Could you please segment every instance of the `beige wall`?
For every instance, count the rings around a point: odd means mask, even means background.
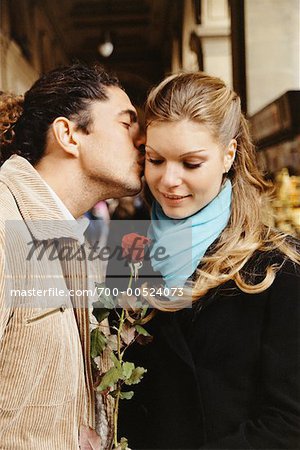
[[[192,1],[186,0],[184,2],[184,12],[183,25],[182,46],[183,50],[182,57],[182,68],[185,70],[197,70],[198,68],[197,56],[190,48],[189,42],[192,31],[195,31],[196,26],[194,19],[194,12],[192,6]]]
[[[245,0],[246,38],[247,92],[249,113],[252,114],[288,90],[295,89],[300,89],[299,45],[300,5],[300,0]]]
[[[63,51],[56,33],[44,7],[42,2],[29,2],[26,0],[0,0],[1,11],[0,18],[0,51],[1,55],[0,66],[0,90],[12,92],[19,94],[23,93],[29,88],[42,72],[49,70],[60,64],[67,62],[67,58]],[[27,56],[22,49],[22,42],[17,43],[14,33],[18,34],[19,30],[19,35],[23,36],[26,41],[29,52]]]
[[[195,23],[195,15],[193,7],[193,2],[190,0],[184,0],[184,7],[183,30],[183,40],[182,45],[183,49],[182,70],[198,70],[197,54],[190,49],[190,36],[193,31],[201,38],[203,56],[204,70],[212,75],[219,76],[230,85],[232,85],[231,43],[230,42],[230,20],[227,0],[202,0],[202,22],[200,26]],[[174,73],[178,70],[178,58],[173,56],[173,64],[172,69]],[[176,44],[174,44],[174,51],[177,52]]]
[[[232,58],[231,54],[230,23],[230,16],[228,4],[228,0],[202,0],[202,24],[197,26],[197,34],[202,37],[204,60],[204,70],[210,74],[217,76],[223,79],[228,85],[232,86]]]
[[[245,0],[245,22],[246,62],[248,109],[250,115],[288,90],[300,88],[300,0]],[[222,78],[230,85],[232,85],[232,60],[230,36],[230,17],[228,7],[228,0],[201,0],[202,12],[202,22],[200,26],[195,23],[193,4],[192,0],[184,0],[183,39],[183,64],[180,68],[177,56],[173,54],[173,72],[181,68],[185,70],[197,70],[198,66],[196,54],[191,51],[189,44],[190,35],[193,31],[201,38],[205,71]],[[178,45],[174,42],[174,53],[178,52]]]
[[[1,47],[1,68],[0,89],[4,91],[11,92],[18,94],[23,94],[33,83],[38,77],[38,73],[22,55],[20,47],[13,41],[5,39],[2,34],[0,37]]]

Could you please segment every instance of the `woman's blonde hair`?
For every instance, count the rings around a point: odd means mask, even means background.
[[[194,283],[192,299],[196,300],[202,297],[211,289],[215,288],[232,279],[240,289],[247,293],[259,293],[268,288],[274,280],[278,266],[270,264],[267,268],[264,278],[255,284],[256,274],[242,271],[246,264],[256,252],[268,252],[276,249],[285,257],[299,264],[300,256],[296,249],[286,235],[264,224],[263,217],[263,208],[264,200],[272,190],[272,186],[264,179],[257,166],[255,149],[251,141],[247,122],[241,111],[240,97],[219,79],[201,72],[183,73],[170,76],[163,81],[150,92],[146,106],[146,125],[150,126],[152,122],[166,122],[179,121],[184,119],[198,122],[205,125],[210,131],[216,140],[225,148],[233,138],[237,140],[237,148],[235,160],[228,174],[233,186],[231,212],[229,223],[220,236],[212,251],[207,253],[203,258]],[[155,306],[165,310],[173,309],[173,305],[158,301]],[[178,307],[183,306],[184,302],[175,303]]]

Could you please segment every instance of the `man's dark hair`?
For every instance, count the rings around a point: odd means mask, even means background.
[[[88,133],[91,122],[89,105],[92,101],[108,99],[106,88],[110,86],[120,87],[117,77],[108,73],[99,65],[88,65],[81,63],[76,63],[71,65],[55,69],[41,76],[25,94],[21,111],[20,107],[20,101],[18,101],[19,113],[12,109],[13,101],[7,102],[7,96],[0,98],[1,110],[6,110],[9,103],[11,110],[9,115],[15,119],[5,123],[1,130],[5,130],[1,135],[1,164],[14,153],[21,155],[34,165],[42,158],[45,149],[47,133],[50,126],[57,117],[62,116],[75,121],[78,128]]]

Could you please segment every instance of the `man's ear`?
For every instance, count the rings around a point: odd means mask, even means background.
[[[229,144],[225,150],[224,155],[224,173],[228,173],[232,165],[235,158],[237,147],[237,141],[234,139],[232,139]]]
[[[53,134],[55,139],[61,148],[68,153],[78,158],[79,154],[79,146],[80,142],[78,133],[75,123],[71,121],[65,117],[57,117],[52,124]]]

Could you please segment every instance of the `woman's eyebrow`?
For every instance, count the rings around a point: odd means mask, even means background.
[[[148,148],[153,151],[159,154],[159,152],[150,146],[146,144],[145,145],[146,150]]]
[[[203,148],[204,149],[200,149],[187,152],[180,155],[180,157],[191,155],[196,154],[201,152],[205,152],[207,150]]]
[[[204,148],[202,149],[200,149],[189,151],[179,155],[181,157],[183,157],[197,154],[198,153],[204,152],[207,150]],[[146,150],[147,148],[153,151],[158,154],[159,154],[159,152],[147,144],[145,146]]]

